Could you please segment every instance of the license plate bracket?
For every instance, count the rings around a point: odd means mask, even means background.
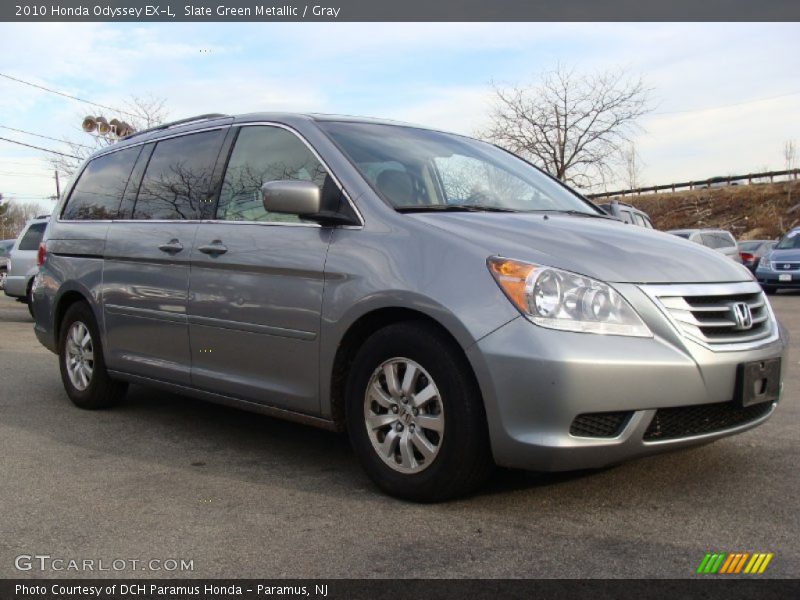
[[[779,274],[779,281],[785,282],[788,281],[792,281],[792,275],[790,274]]]
[[[740,364],[737,373],[736,399],[740,406],[745,407],[766,402],[773,402],[778,399],[780,391],[781,357]]]

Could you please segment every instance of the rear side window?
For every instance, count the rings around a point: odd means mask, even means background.
[[[133,167],[142,147],[134,147],[111,153],[92,160],[83,171],[71,194],[67,204],[62,214],[62,220],[82,220],[113,219],[117,217],[121,200]]]
[[[37,250],[42,239],[44,231],[46,227],[46,222],[34,223],[29,227],[23,236],[17,249],[23,251]]]
[[[133,212],[133,219],[188,220],[201,218],[201,206],[210,200],[212,189],[212,176],[215,163],[224,134],[220,129],[168,139],[157,143],[149,162],[140,186]]]
[[[333,184],[326,170],[317,158],[297,136],[285,129],[269,126],[250,126],[241,128],[229,160],[221,190],[216,219],[234,221],[299,222],[297,215],[270,213],[265,210],[262,202],[261,187],[264,182],[282,180],[298,180],[314,182],[324,191]]]
[[[646,223],[645,220],[642,215],[635,213],[634,212],[634,217],[636,225],[644,227],[646,227]]]
[[[709,247],[717,249],[721,248],[732,247],[736,245],[732,236],[724,232],[716,232],[712,233],[702,233],[703,244]]]

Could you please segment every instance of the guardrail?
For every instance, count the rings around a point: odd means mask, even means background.
[[[608,192],[588,194],[589,198],[594,199],[616,197],[622,197],[630,195],[640,195],[644,193],[656,193],[666,191],[673,192],[684,189],[690,190],[733,185],[738,185],[745,180],[749,186],[755,180],[762,180],[769,179],[770,184],[774,182],[776,177],[783,177],[796,180],[800,174],[800,169],[789,169],[791,170],[773,171],[736,176],[720,177],[714,177],[704,180],[653,186]]]

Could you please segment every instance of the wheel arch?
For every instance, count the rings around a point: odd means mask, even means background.
[[[358,317],[347,329],[337,347],[330,374],[329,402],[330,418],[334,421],[337,430],[345,431],[345,389],[347,380],[355,355],[366,340],[375,332],[387,326],[401,322],[415,321],[424,323],[432,327],[445,336],[470,372],[480,393],[476,373],[468,357],[464,346],[453,332],[438,319],[423,311],[413,308],[394,306],[385,306],[378,308],[374,308]]]
[[[62,290],[56,300],[53,311],[53,333],[56,344],[59,343],[61,332],[61,324],[66,313],[71,306],[78,302],[87,302],[94,315],[99,328],[102,322],[98,317],[96,308],[90,299],[91,295],[86,291],[76,287],[71,287]]]

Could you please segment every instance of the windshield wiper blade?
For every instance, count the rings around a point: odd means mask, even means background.
[[[494,206],[472,205],[422,205],[418,206],[408,206],[396,207],[396,211],[402,213],[425,212],[500,212],[507,213],[520,212],[514,209]]]
[[[563,214],[574,216],[580,216],[582,217],[619,220],[612,216],[598,213],[592,213],[571,209],[564,210],[560,209],[541,209],[530,212],[537,212]]]

